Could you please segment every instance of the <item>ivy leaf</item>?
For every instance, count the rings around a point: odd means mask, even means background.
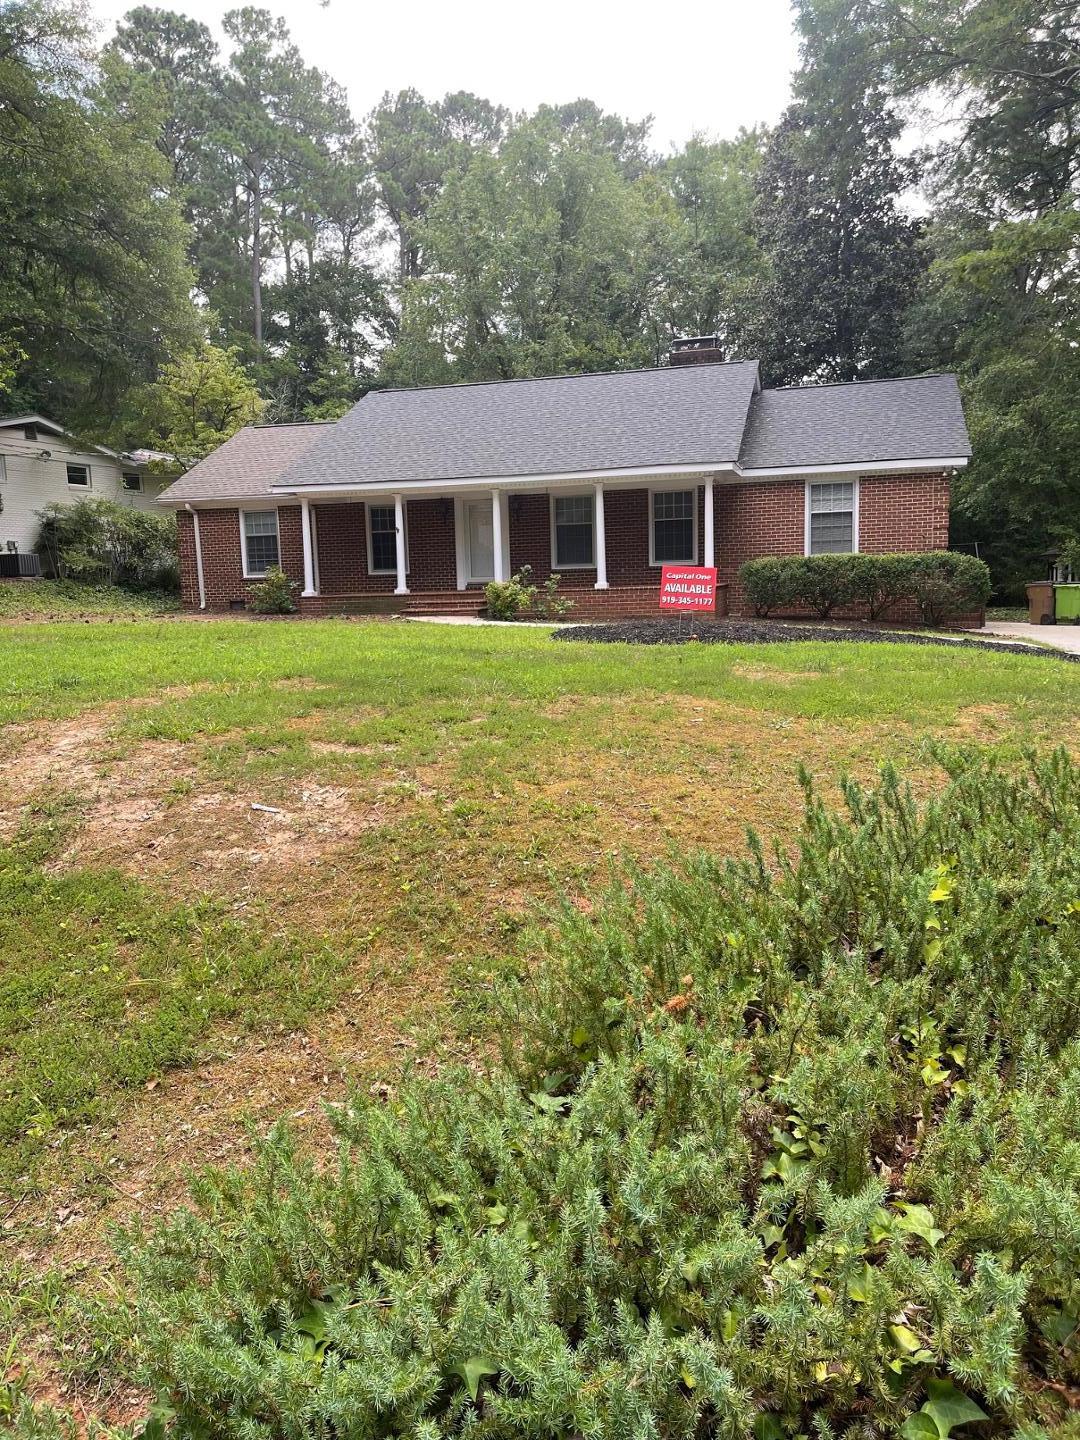
[[[562,1113],[569,1105],[569,1098],[553,1096],[541,1091],[531,1093],[528,1097],[531,1103],[544,1114],[552,1115]]]
[[[939,1432],[933,1419],[922,1410],[907,1417],[901,1428],[900,1433],[904,1440],[940,1440]]]
[[[872,1267],[864,1263],[862,1273],[851,1276],[847,1283],[847,1294],[851,1300],[860,1303],[868,1302],[870,1296],[872,1283]]]
[[[935,1227],[933,1214],[926,1206],[904,1202],[897,1202],[896,1207],[902,1214],[896,1223],[901,1230],[913,1234],[925,1241],[933,1249],[944,1237],[945,1232]]]
[[[889,1327],[889,1332],[898,1348],[909,1355],[913,1355],[922,1348],[920,1338],[908,1327],[901,1324],[896,1324]]]
[[[471,1400],[475,1403],[478,1397],[481,1380],[499,1373],[499,1368],[488,1357],[478,1356],[471,1356],[460,1365],[451,1367],[451,1373],[460,1376],[464,1382]]]
[[[989,1418],[984,1411],[949,1380],[929,1379],[927,1383],[928,1399],[920,1412],[928,1416],[936,1426],[941,1440],[947,1440],[953,1427]]]

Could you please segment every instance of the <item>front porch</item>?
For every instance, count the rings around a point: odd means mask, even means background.
[[[300,610],[306,614],[480,614],[485,605],[484,586],[529,567],[535,583],[542,586],[554,572],[560,576],[560,593],[574,602],[573,615],[585,618],[650,615],[657,610],[661,569],[664,563],[715,564],[715,501],[713,479],[696,476],[656,485],[642,483],[571,485],[537,491],[508,486],[449,494],[350,495],[347,499],[298,496],[303,565]],[[726,610],[726,589],[721,582],[718,614]]]

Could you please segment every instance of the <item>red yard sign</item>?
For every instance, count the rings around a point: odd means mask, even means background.
[[[662,609],[685,611],[714,611],[716,602],[716,582],[717,572],[714,567],[704,567],[680,565],[663,565],[662,571],[659,604]]]

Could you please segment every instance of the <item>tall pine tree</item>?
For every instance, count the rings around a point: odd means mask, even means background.
[[[844,381],[896,374],[902,367],[901,324],[920,277],[919,224],[902,212],[901,197],[916,179],[915,164],[896,153],[902,123],[888,103],[872,46],[858,22],[858,0],[800,0],[797,7],[802,40],[802,66],[795,83],[795,97],[769,141],[756,181],[754,225],[767,267],[766,277],[748,287],[739,332],[742,351],[760,355],[769,382]]]

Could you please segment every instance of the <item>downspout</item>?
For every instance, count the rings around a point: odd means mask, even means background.
[[[199,607],[201,611],[206,611],[206,598],[199,516],[198,511],[189,503],[185,503],[185,509],[193,516],[193,527],[199,601]]]

